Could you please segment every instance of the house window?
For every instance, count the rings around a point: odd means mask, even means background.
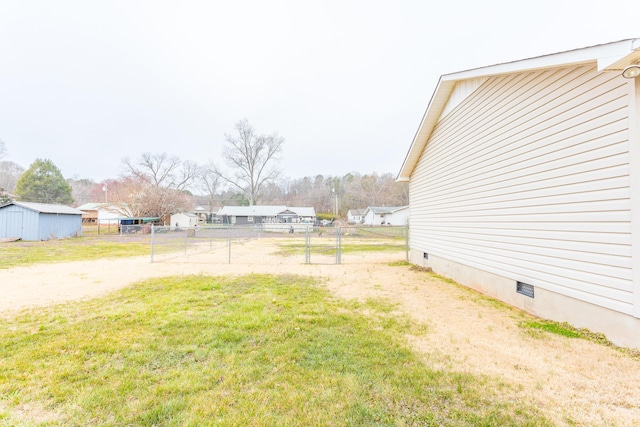
[[[521,282],[518,281],[517,284],[516,288],[516,292],[534,299],[534,286],[532,285]]]
[[[254,218],[253,216],[249,216],[248,215],[247,220],[249,223],[253,223],[254,222]]]

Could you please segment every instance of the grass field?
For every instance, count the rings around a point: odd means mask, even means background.
[[[87,261],[106,258],[115,258],[151,255],[151,235],[98,235],[96,227],[88,227],[81,237],[57,240],[4,243],[0,245],[0,269],[44,263],[76,261]],[[372,227],[345,235],[342,240],[341,253],[393,251],[403,251],[407,245],[404,237],[397,237],[406,229],[389,227]],[[171,233],[156,234],[154,250],[154,254],[184,253],[188,250],[207,251],[211,247],[227,246],[227,231],[219,228],[203,228],[196,238],[185,238],[185,233]],[[280,246],[279,254],[283,256],[296,255],[305,255],[305,235],[301,234],[292,237],[288,236]],[[315,237],[311,245],[312,252],[335,257],[336,245],[334,237],[326,237],[321,239]],[[248,234],[241,237],[245,239],[256,238],[261,235],[250,228]],[[240,238],[236,236],[231,243],[236,245]],[[238,227],[235,233],[243,233],[244,228]]]
[[[473,292],[452,281],[427,272],[405,281],[415,268],[400,260],[404,238],[376,236],[351,235],[343,240],[343,252],[356,254],[343,268],[325,269],[312,280],[304,263],[283,263],[278,275],[234,275],[259,270],[260,263],[226,267],[210,264],[202,274],[230,274],[226,276],[174,276],[138,282],[100,298],[21,311],[6,307],[8,315],[0,319],[0,426],[156,425],[367,426],[637,425],[635,351],[623,350],[617,356],[579,343],[586,339],[604,348],[613,346],[602,336],[561,323],[536,319],[492,299]],[[88,236],[78,239],[1,245],[2,254],[22,258],[12,266],[148,254],[150,236]],[[81,298],[85,291],[102,280],[117,283],[132,268],[146,272],[134,280],[151,277],[154,267],[144,259],[107,262],[118,274],[93,275],[94,263],[41,266],[26,270],[22,282],[11,269],[0,273],[5,286],[15,280],[29,292],[38,292],[49,269],[57,270],[55,293],[65,289]],[[247,247],[256,259],[302,253],[296,235]],[[162,265],[167,274],[184,275],[184,263]],[[212,257],[207,253],[193,265],[204,268]],[[324,239],[329,247],[336,239],[318,235],[313,241]],[[580,366],[578,374],[565,366]],[[5,256],[0,264],[9,266]]]
[[[546,421],[523,403],[500,401],[491,390],[498,385],[491,380],[462,373],[431,370],[408,345],[404,337],[427,332],[386,303],[376,300],[361,304],[335,299],[309,279],[296,276],[265,276],[253,275],[232,279],[201,276],[172,277],[141,283],[103,298],[30,312],[0,324],[0,396],[0,426],[132,425],[193,426],[269,425],[274,426],[471,425],[475,426],[546,425]]]
[[[75,238],[48,241],[18,242],[4,243],[0,245],[0,268],[7,268],[30,265],[40,263],[78,261],[148,255],[150,247],[148,243],[131,239],[127,240],[119,240],[117,236],[86,236]]]

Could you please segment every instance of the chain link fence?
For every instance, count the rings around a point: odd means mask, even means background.
[[[408,262],[408,227],[384,226],[373,227],[363,226],[333,227],[315,227],[309,224],[262,224],[251,226],[233,226],[219,225],[188,227],[144,226],[133,233],[149,234],[151,262],[164,262],[201,254],[207,254],[207,263],[254,263],[269,262],[265,254],[280,256],[283,262],[314,264],[341,264],[344,255],[358,252],[391,251],[401,253]]]

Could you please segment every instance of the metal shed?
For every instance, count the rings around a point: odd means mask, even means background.
[[[56,239],[80,236],[82,232],[82,211],[62,205],[12,201],[0,207],[0,238],[17,238],[30,241]]]

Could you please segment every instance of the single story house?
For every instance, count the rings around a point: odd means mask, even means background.
[[[363,223],[366,210],[367,209],[350,209],[347,213],[347,222],[350,224],[359,224]]]
[[[118,209],[115,205],[108,203],[96,203],[90,202],[77,207],[77,209],[83,212],[83,222],[88,223],[95,223],[104,224],[115,223],[117,218],[123,215],[122,211]]]
[[[224,206],[217,212],[216,216],[222,219],[223,224],[245,225],[252,224],[275,223],[298,223],[313,224],[316,217],[314,207],[298,207],[276,206]]]
[[[209,212],[209,210],[202,206],[196,206],[192,213],[194,213],[197,217],[199,223],[213,223],[214,221],[215,214],[213,212]]]
[[[398,181],[409,181],[410,209],[410,261],[541,317],[569,323],[603,333],[617,345],[640,348],[640,76],[640,39],[631,39],[459,72],[441,76],[398,175]]]
[[[389,225],[400,226],[407,225],[409,220],[409,206],[402,206],[400,207],[368,207],[365,211],[363,218],[363,223],[366,225]]]
[[[94,224],[98,222],[98,214],[99,208],[106,204],[102,203],[86,203],[75,208],[82,211],[82,223]]]
[[[82,211],[63,205],[12,201],[0,206],[0,238],[12,238],[33,241],[82,236]]]

